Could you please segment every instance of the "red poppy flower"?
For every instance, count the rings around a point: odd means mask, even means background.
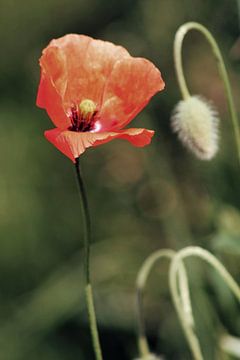
[[[154,94],[165,87],[159,71],[150,61],[142,58],[133,58],[124,48],[105,41],[98,40],[82,35],[71,34],[52,41],[44,50],[40,59],[41,76],[37,99],[37,105],[45,109],[56,127],[45,132],[46,138],[57,148],[74,162],[88,147],[95,146],[106,143],[116,138],[126,139],[135,146],[144,146],[150,143],[154,131],[135,128],[123,129],[142,109]]]

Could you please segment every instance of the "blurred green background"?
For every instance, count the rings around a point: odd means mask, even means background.
[[[208,46],[200,34],[190,33],[184,44],[184,63],[188,81],[193,93],[201,94],[214,101],[219,110],[221,121],[221,146],[217,156],[212,162],[201,162],[186,151],[171,132],[169,120],[172,109],[180,97],[173,65],[172,50],[174,35],[178,27],[184,22],[193,20],[201,22],[215,35],[226,60],[238,108],[240,91],[240,62],[239,21],[236,1],[224,0],[87,0],[63,0],[33,1],[0,0],[0,41],[2,45],[0,60],[0,157],[1,165],[0,190],[0,360],[52,360],[93,359],[84,299],[82,269],[83,228],[73,164],[44,139],[43,132],[53,126],[46,113],[34,106],[39,78],[38,57],[50,40],[68,33],[81,33],[108,40],[126,47],[132,55],[147,57],[159,67],[166,82],[166,90],[156,96],[133,122],[133,126],[153,128],[157,131],[151,146],[143,149],[134,148],[120,140],[87,151],[81,158],[88,192],[93,224],[92,273],[98,319],[105,360],[132,359],[137,356],[135,329],[134,291],[136,274],[144,259],[154,250],[167,247],[178,249],[190,244],[201,245],[215,254],[227,267],[236,280],[240,281],[240,214],[239,169],[231,124],[222,85]],[[192,300],[197,321],[197,329],[206,359],[230,359],[219,354],[218,347],[219,338],[224,331],[240,337],[239,306],[216,274],[198,260],[187,262],[190,275]],[[192,359],[169,297],[167,277],[167,263],[157,267],[149,282],[145,299],[145,315],[150,343],[153,351],[170,359]]]

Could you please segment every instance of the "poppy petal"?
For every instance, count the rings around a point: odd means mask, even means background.
[[[106,86],[103,98],[103,104],[100,113],[101,131],[108,130],[119,130],[128,124],[146,105],[155,93],[163,89],[165,85],[160,72],[150,61],[142,58],[134,58],[130,58],[121,60],[116,63],[110,76]]]
[[[49,116],[52,120],[55,126],[59,127],[61,129],[67,129],[71,124],[70,119],[66,115],[62,107],[62,102],[61,98],[56,89],[49,78],[42,72],[41,75],[40,83],[37,96],[37,105],[42,108],[46,109]]]
[[[78,61],[80,53],[82,52],[81,42],[79,37],[75,37],[76,41],[69,41],[68,48],[63,50],[67,54],[71,52],[72,56],[67,56],[68,61],[67,63],[68,79],[67,88],[64,96],[64,100],[67,104],[74,100],[79,103],[85,99],[90,99],[96,103],[99,107],[101,106],[103,94],[106,82],[111,72],[114,65],[117,60],[126,57],[130,57],[129,53],[123,47],[115,45],[109,42],[88,38],[90,39],[82,61]]]
[[[138,128],[134,128],[122,130],[117,132],[75,132],[67,130],[63,131],[57,128],[45,131],[45,137],[59,150],[73,161],[77,158],[88,148],[92,146],[97,146],[111,141],[117,138],[128,140],[131,144],[138,147],[142,147],[149,144],[153,135],[154,135],[154,131],[145,129]]]
[[[96,40],[84,35],[69,34],[61,38],[51,41],[47,48],[43,52],[40,62],[41,67],[54,85],[56,90],[62,99],[63,105],[66,113],[72,103],[79,103],[84,99],[90,99],[100,106],[106,82],[116,61],[126,57],[130,57],[129,53],[124,48],[102,40]]]

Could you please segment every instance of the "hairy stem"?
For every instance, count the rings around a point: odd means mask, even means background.
[[[201,350],[199,342],[195,334],[189,326],[186,320],[185,313],[184,308],[183,310],[181,299],[178,293],[177,279],[179,268],[182,264],[182,261],[187,257],[191,257],[193,256],[198,257],[204,260],[214,267],[217,272],[218,272],[222,279],[240,302],[240,288],[236,282],[230,274],[220,262],[212,254],[205,250],[199,247],[190,246],[183,249],[176,254],[171,263],[169,275],[169,280],[171,292],[174,304],[179,317],[179,319],[186,337],[194,359],[197,360],[203,360],[203,356]]]
[[[91,225],[90,214],[88,205],[87,196],[83,180],[80,169],[79,158],[76,159],[75,168],[76,172],[77,182],[79,189],[80,194],[82,211],[84,219],[84,248],[85,252],[84,261],[85,286],[85,291],[89,322],[91,332],[93,347],[95,355],[96,360],[103,360],[102,354],[97,326],[96,316],[95,311],[93,298],[91,282],[90,277],[90,254],[91,232]]]
[[[144,290],[149,276],[152,270],[154,265],[160,260],[164,258],[172,260],[175,254],[175,251],[168,249],[163,249],[154,252],[145,260],[138,273],[136,284],[137,304],[137,316],[138,344],[140,356],[144,357],[150,354],[149,346],[147,341],[145,325],[143,311],[143,300]],[[190,298],[189,293],[187,275],[185,269],[182,264],[179,269],[179,280],[180,296],[185,313],[186,318],[189,326],[193,326],[193,319],[192,315]]]

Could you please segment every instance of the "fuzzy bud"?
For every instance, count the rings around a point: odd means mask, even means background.
[[[189,149],[201,160],[210,160],[214,157],[218,150],[218,142],[219,138],[218,133],[219,120],[218,113],[211,104],[201,97],[196,96],[192,96],[179,102],[176,106],[173,113],[171,121],[173,131],[177,133],[179,138],[185,146]]]

